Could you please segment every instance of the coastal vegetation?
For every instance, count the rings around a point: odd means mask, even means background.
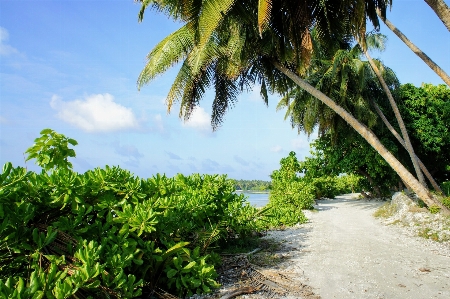
[[[181,28],[161,41],[147,56],[147,62],[138,79],[139,89],[178,62],[182,64],[166,99],[169,113],[175,103],[180,102],[180,117],[187,120],[204,95],[206,88],[214,89],[211,124],[216,130],[222,123],[225,112],[236,102],[238,94],[259,84],[262,98],[268,103],[268,92],[286,94],[295,89],[299,89],[317,102],[313,109],[322,106],[317,116],[330,126],[325,129],[334,133],[332,124],[338,122],[352,129],[375,150],[403,182],[410,188],[429,206],[438,205],[446,214],[450,211],[431,195],[422,175],[422,171],[392,93],[391,71],[369,56],[368,49],[380,42],[366,33],[366,20],[370,21],[375,29],[379,31],[379,17],[384,18],[391,1],[350,1],[338,6],[332,1],[308,1],[302,6],[290,1],[240,1],[229,0],[225,1],[188,2],[180,1],[141,1],[140,22],[144,17],[145,10],[150,7],[166,14],[171,18],[184,22]],[[374,131],[374,109],[369,108],[373,101],[380,106],[379,96],[372,97],[372,88],[384,93],[384,99],[389,98],[389,112],[393,112],[400,129],[409,160],[399,156],[383,143],[379,131]],[[320,74],[327,78],[335,76],[335,80],[320,80]],[[368,61],[362,63],[358,62],[363,54]],[[349,52],[354,57],[349,60],[347,55],[340,55]],[[311,81],[315,74],[319,85]],[[328,67],[330,71],[323,73]]]
[[[271,188],[271,184],[269,181],[257,180],[244,180],[240,179],[242,180],[235,180],[235,189],[237,190],[251,192],[269,192],[270,188]]]
[[[182,23],[182,27],[159,43],[151,52],[138,80],[139,89],[175,64],[182,64],[166,100],[168,111],[179,101],[181,117],[187,121],[209,87],[214,89],[212,125],[215,130],[223,123],[225,113],[237,100],[239,94],[257,85],[267,105],[269,93],[281,94],[278,109],[285,109],[292,126],[305,133],[319,132],[319,137],[311,144],[311,155],[299,161],[294,151],[280,161],[280,168],[271,172],[271,182],[228,179],[225,175],[179,174],[171,178],[159,173],[149,178],[140,178],[117,166],[92,169],[80,174],[72,170],[70,158],[74,158],[77,141],[46,128],[26,152],[42,168],[39,173],[5,163],[0,176],[0,298],[125,298],[161,296],[165,291],[181,297],[210,292],[218,287],[216,267],[221,263],[220,253],[254,238],[269,229],[295,225],[307,221],[303,210],[312,209],[317,199],[332,198],[341,193],[359,192],[365,197],[388,197],[391,192],[408,188],[416,192],[424,206],[434,213],[450,211],[450,198],[433,196],[422,175],[423,171],[436,194],[449,196],[450,156],[450,89],[446,86],[400,84],[393,70],[368,56],[368,50],[383,49],[384,36],[366,32],[366,19],[378,30],[379,16],[384,20],[389,1],[348,1],[339,6],[336,1],[306,1],[303,6],[291,1],[233,1],[140,1],[142,7],[139,17],[142,22],[146,8],[151,7]],[[251,206],[236,189],[246,191],[270,191],[269,204],[259,209]],[[390,216],[391,210],[386,207],[378,213]]]
[[[181,296],[207,292],[217,287],[215,265],[221,262],[217,252],[239,240],[245,238],[268,228],[267,218],[268,208],[256,209],[247,202],[244,196],[235,193],[233,181],[222,175],[178,175],[172,178],[157,174],[147,179],[138,178],[128,171],[116,166],[92,169],[82,174],[74,172],[68,157],[75,157],[75,151],[69,147],[78,143],[50,129],[45,129],[32,147],[27,150],[29,160],[35,158],[42,171],[38,173],[29,171],[21,167],[13,167],[10,162],[4,165],[0,178],[0,298],[129,298],[141,296],[151,296],[161,289]]]

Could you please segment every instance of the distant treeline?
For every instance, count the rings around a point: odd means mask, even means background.
[[[251,191],[269,191],[270,189],[271,183],[270,181],[254,180],[235,180],[235,186],[236,190]]]

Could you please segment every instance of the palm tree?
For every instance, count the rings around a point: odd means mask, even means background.
[[[444,24],[450,32],[450,10],[446,3],[442,0],[425,0],[425,1],[433,10],[439,18]]]
[[[413,43],[396,27],[384,16],[378,11],[377,11],[379,18],[385,23],[387,27],[397,35],[408,47],[428,65],[449,87],[450,85],[450,76],[441,68],[425,53],[421,50]],[[449,21],[450,23],[450,18]]]
[[[361,121],[368,124],[370,129],[376,124],[376,117],[369,107],[374,106],[376,112],[399,142],[406,149],[406,145],[402,138],[391,125],[374,100],[374,98],[381,98],[387,89],[390,95],[390,88],[399,88],[399,83],[394,73],[379,62],[371,61],[377,64],[377,69],[383,70],[382,82],[384,90],[378,88],[379,80],[375,75],[368,61],[361,61],[363,52],[358,44],[354,46],[339,44],[340,49],[326,53],[321,49],[315,48],[310,69],[314,70],[309,73],[307,78],[308,82],[321,91],[330,96],[354,115]],[[295,88],[282,98],[276,109],[287,108],[285,118],[290,118],[292,126],[297,128],[299,132],[311,134],[317,126],[321,135],[330,131],[333,140],[337,140],[337,133],[344,127],[335,113],[330,113],[329,109],[313,97],[299,88]],[[385,36],[378,34],[371,34],[367,39],[367,44],[372,49],[383,49]],[[424,172],[436,191],[441,192],[439,187],[422,162],[418,160],[420,168]],[[313,30],[313,41],[315,35]],[[345,127],[343,131],[347,131]]]
[[[407,149],[406,145],[403,139],[402,138],[393,127],[388,120],[377,104],[375,102],[371,102],[375,110],[382,120],[388,129],[402,146],[406,149]],[[421,160],[416,156],[418,162],[421,169],[432,185],[435,190],[441,194],[443,194],[442,190],[439,186],[434,179],[431,174]]]
[[[404,141],[407,150],[410,156],[415,170],[419,181],[422,185],[426,186],[425,180],[421,170],[407,131],[399,110],[395,101],[388,86],[385,81],[380,70],[371,57],[368,52],[367,43],[365,48],[362,42],[358,41],[360,46],[370,65],[372,69],[378,78],[380,83],[384,90],[388,98],[393,111],[400,128]],[[384,45],[383,38],[380,38],[380,35],[371,35],[367,40],[375,47],[384,48],[383,43]]]
[[[201,1],[197,0],[151,1],[143,0],[143,10],[150,4],[173,17],[184,21],[185,25],[159,43],[148,55],[148,63],[138,78],[138,87],[140,88],[169,67],[182,61],[182,65],[167,98],[167,104],[169,111],[174,101],[180,101],[180,116],[187,120],[194,109],[199,103],[207,87],[213,86],[215,90],[215,97],[213,101],[212,126],[216,128],[222,123],[224,113],[236,100],[239,93],[257,83],[261,84],[261,94],[267,102],[267,91],[283,93],[297,85],[321,101],[339,115],[370,143],[410,187],[429,205],[436,204],[422,185],[409,172],[382,144],[368,128],[330,98],[310,85],[298,75],[307,71],[308,55],[311,51],[311,43],[309,29],[312,24],[316,24],[320,42],[328,43],[332,41],[350,39],[348,23],[364,25],[366,16],[371,17],[375,14],[373,22],[377,22],[375,8],[385,9],[385,1],[366,1],[362,6],[360,1],[348,1],[349,6],[342,5],[341,1],[308,1],[301,7],[289,0],[272,1],[272,10],[266,31],[259,32],[256,0],[240,1],[227,0],[228,5],[217,4],[222,0]]]

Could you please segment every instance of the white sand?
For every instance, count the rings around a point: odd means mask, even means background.
[[[450,251],[442,245],[417,237],[409,236],[400,226],[387,226],[373,217],[373,213],[383,202],[377,201],[355,200],[353,195],[338,196],[335,200],[320,200],[317,206],[318,212],[307,212],[309,222],[298,227],[269,233],[268,237],[282,240],[286,246],[282,254],[286,255],[286,261],[278,266],[278,270],[295,277],[298,281],[311,286],[315,293],[325,299],[330,298],[450,298]],[[247,298],[255,296],[248,294]]]

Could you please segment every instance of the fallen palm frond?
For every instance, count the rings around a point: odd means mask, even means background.
[[[222,264],[225,265],[225,269],[222,269],[222,276],[226,276],[235,283],[239,281],[239,287],[233,289],[227,292],[220,297],[220,299],[228,299],[245,294],[259,293],[265,297],[270,298],[275,298],[284,297],[290,295],[300,298],[317,299],[321,296],[316,295],[309,286],[294,280],[279,271],[264,269],[250,263],[247,254],[242,254],[231,257],[226,257]]]

